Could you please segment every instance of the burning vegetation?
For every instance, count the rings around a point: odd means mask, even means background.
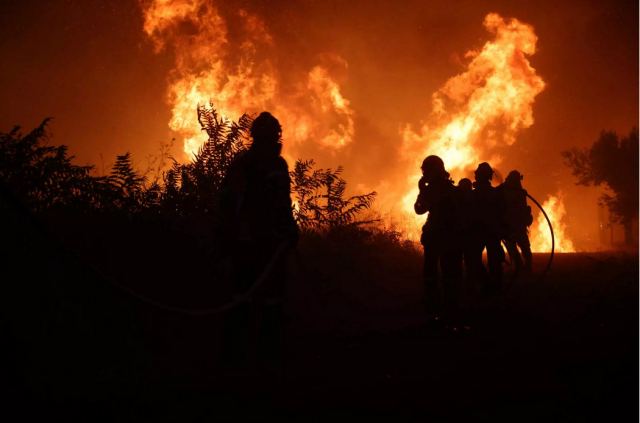
[[[199,105],[212,104],[223,119],[236,119],[243,114],[269,110],[280,119],[285,129],[285,155],[292,163],[310,143],[331,151],[335,160],[340,160],[340,152],[357,138],[356,113],[331,69],[348,70],[348,62],[334,53],[325,53],[330,65],[319,63],[298,74],[280,69],[274,59],[278,46],[267,25],[261,18],[242,8],[224,16],[217,3],[201,0],[154,0],[141,2],[144,15],[144,31],[152,41],[156,51],[167,50],[174,54],[175,64],[169,78],[167,99],[173,113],[168,126],[183,139],[184,151],[188,156],[196,155],[206,138],[193,114]],[[528,61],[535,54],[537,38],[533,27],[515,19],[506,19],[495,13],[489,13],[484,20],[484,27],[493,37],[479,49],[465,53],[468,63],[464,71],[446,81],[442,87],[431,95],[431,111],[417,129],[406,123],[401,128],[400,157],[402,164],[392,177],[375,188],[379,192],[378,209],[407,239],[418,240],[423,219],[413,212],[420,163],[426,155],[435,154],[442,157],[454,181],[467,176],[480,161],[488,161],[497,168],[503,160],[496,148],[514,144],[520,131],[534,125],[533,106],[536,96],[544,90],[545,83]],[[563,230],[560,213],[550,213],[556,230],[557,245],[572,245]],[[547,226],[534,225],[532,239],[544,239],[550,236]],[[548,251],[551,245],[536,241],[536,251]],[[560,198],[552,197],[559,208],[564,209]],[[356,180],[356,185],[368,187]]]
[[[550,54],[536,64],[537,36],[532,24],[469,7],[452,18],[463,24],[454,43],[465,43],[470,18],[485,35],[451,70],[424,67],[416,76],[437,74],[439,78],[406,78],[433,58],[424,40],[443,40],[434,20],[448,33],[450,5],[416,1],[394,16],[386,8],[343,2],[300,2],[292,11],[268,2],[199,0],[138,0],[133,6],[134,35],[149,41],[132,49],[149,48],[147,59],[171,68],[166,76],[166,110],[140,107],[165,75],[129,55],[119,55],[156,79],[149,86],[125,75],[127,95],[116,103],[145,134],[128,134],[102,170],[76,164],[64,142],[75,143],[59,126],[52,140],[50,117],[29,131],[0,128],[0,208],[3,218],[3,335],[7,398],[24,414],[23,404],[44,404],[33,408],[68,414],[68,409],[114,415],[205,416],[308,414],[344,414],[344,409],[459,418],[488,416],[512,421],[526,409],[533,418],[628,415],[624,404],[633,404],[636,380],[629,377],[636,365],[635,339],[637,304],[638,130],[622,135],[604,130],[589,148],[568,146],[567,132],[555,131],[561,123],[583,140],[597,122],[581,128],[563,114],[584,96],[563,104],[540,101],[560,85],[555,68],[543,68],[551,56],[565,67],[574,56]],[[577,184],[601,187],[609,221],[624,225],[626,245],[617,252],[575,253],[592,241],[576,230],[586,228],[572,190],[553,161],[551,146],[558,149]],[[288,17],[313,17],[338,39],[350,31],[316,17],[350,8],[342,23],[373,21],[377,36],[346,47],[326,41],[324,33],[304,39],[304,51],[297,51],[281,25]],[[101,130],[123,116],[96,102],[100,127],[78,115],[71,119],[97,154],[103,146]],[[145,170],[131,140],[145,147],[160,133],[167,134],[166,122],[180,145],[164,144]],[[50,21],[52,6],[31,15],[22,38],[43,20]],[[380,22],[397,26],[400,14],[417,24],[407,32],[391,33]],[[84,69],[65,55],[60,69],[74,78]],[[60,104],[81,92],[92,103],[100,99],[78,82]],[[434,38],[419,39],[422,58],[408,37],[419,30]],[[349,51],[377,42],[384,55]],[[88,76],[111,89],[119,76]],[[550,28],[540,7],[528,13]],[[155,112],[171,112],[153,129]],[[411,50],[413,64],[393,56]],[[426,216],[429,221],[422,234],[423,252],[416,245]],[[91,53],[107,51],[92,38]],[[567,16],[583,23],[589,19],[572,11]],[[77,51],[53,36],[75,59]],[[562,33],[553,32],[550,43],[560,44]],[[585,63],[557,73],[572,74]],[[585,73],[580,83],[602,73]],[[582,203],[596,206],[596,194]],[[22,56],[34,58],[31,44]]]
[[[245,113],[256,113],[262,110],[270,110],[283,124],[286,129],[286,154],[289,159],[296,158],[296,145],[307,142],[316,142],[327,149],[339,150],[352,142],[354,134],[354,112],[327,64],[320,63],[293,77],[288,71],[287,78],[294,80],[295,84],[285,83],[282,72],[271,59],[278,47],[264,22],[257,16],[243,9],[238,10],[227,19],[223,18],[215,2],[203,0],[156,0],[142,3],[144,15],[144,31],[153,42],[156,51],[169,50],[175,56],[175,65],[170,77],[167,99],[173,112],[168,126],[183,138],[185,153],[190,156],[197,152],[206,139],[193,115],[198,105],[213,104],[223,119],[236,120]],[[329,55],[328,61],[332,67],[343,68],[347,66],[346,61],[335,55]]]
[[[576,251],[572,242],[566,234],[566,227],[564,220],[566,213],[561,194],[555,196],[551,195],[542,205],[553,225],[554,237],[554,247],[556,252],[574,252]],[[551,233],[548,228],[548,224],[543,214],[539,213],[536,220],[531,228],[531,247],[533,252],[544,252],[551,251],[552,244]]]

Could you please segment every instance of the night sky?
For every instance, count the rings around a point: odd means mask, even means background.
[[[535,2],[493,1],[329,1],[235,1],[219,3],[223,13],[239,6],[262,17],[279,45],[281,66],[297,66],[312,61],[324,52],[334,52],[350,64],[342,89],[356,113],[355,146],[339,155],[320,159],[322,166],[346,165],[348,179],[374,183],[385,175],[369,176],[372,168],[384,169],[390,152],[397,148],[399,126],[408,123],[416,126],[426,116],[431,94],[464,67],[463,52],[481,46],[489,38],[481,22],[489,11],[516,18],[533,26],[538,37],[538,50],[530,62],[548,85],[534,103],[534,125],[519,134],[517,143],[509,149],[503,169],[518,167],[525,175],[525,185],[532,194],[554,193],[563,186],[570,218],[582,223],[568,226],[579,242],[584,222],[595,218],[597,191],[574,187],[569,170],[563,166],[560,152],[573,146],[587,146],[595,140],[602,129],[611,129],[626,134],[638,121],[638,5],[636,1],[545,1]],[[99,171],[110,166],[116,155],[130,150],[140,168],[145,168],[146,158],[173,136],[166,125],[171,115],[166,102],[167,81],[173,62],[170,52],[156,54],[142,30],[142,14],[137,0],[97,1],[6,1],[0,5],[0,50],[3,60],[0,70],[0,130],[7,131],[17,124],[29,129],[46,116],[53,116],[52,143],[69,145],[79,164],[94,163]],[[178,142],[174,151],[178,158],[181,149]]]

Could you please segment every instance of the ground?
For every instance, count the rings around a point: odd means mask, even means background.
[[[465,324],[469,329],[445,330],[427,325],[421,301],[420,251],[380,236],[348,244],[341,239],[303,238],[289,261],[285,358],[282,372],[260,373],[245,371],[231,372],[219,364],[221,315],[198,317],[163,310],[137,300],[108,281],[122,269],[99,269],[63,248],[57,248],[36,229],[12,231],[10,222],[2,269],[5,291],[2,296],[3,386],[4,413],[19,411],[25,418],[43,414],[53,418],[126,421],[157,420],[183,421],[280,417],[318,417],[367,416],[406,421],[637,421],[638,414],[638,258],[636,253],[592,253],[556,254],[549,274],[539,279],[549,255],[535,255],[534,277],[517,279],[503,295],[477,301]],[[189,296],[200,307],[210,300],[187,277],[168,288],[153,279],[134,288],[165,302],[187,304]],[[168,263],[154,263],[156,268],[170,272]]]

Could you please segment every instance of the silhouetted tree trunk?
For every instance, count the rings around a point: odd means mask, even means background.
[[[621,223],[623,223],[625,244],[631,247],[634,243],[633,230],[633,223],[632,219],[626,219]]]

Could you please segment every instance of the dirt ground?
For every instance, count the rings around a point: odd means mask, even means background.
[[[422,416],[434,421],[478,420],[483,421],[565,421],[606,420],[624,416],[635,421],[638,408],[638,274],[637,257],[604,254],[556,254],[552,272],[544,279],[518,279],[505,295],[480,301],[468,315],[466,323],[470,329],[444,330],[427,326],[419,303],[420,287],[408,285],[396,293],[406,300],[405,305],[369,310],[343,323],[341,334],[294,338],[290,345],[292,381],[291,401],[296,407],[350,412],[379,413],[386,415]],[[538,272],[548,256],[537,255]]]
[[[284,364],[272,371],[230,370],[220,364],[221,316],[190,317],[163,311],[138,302],[112,286],[98,281],[93,269],[21,232],[4,251],[2,310],[2,383],[3,414],[20,413],[24,420],[37,415],[52,419],[96,421],[205,421],[286,418],[316,418],[363,417],[399,421],[638,421],[638,254],[606,253],[556,254],[550,273],[544,278],[518,278],[505,294],[475,301],[458,331],[427,324],[421,301],[420,252],[391,254],[383,249],[366,251],[322,250],[304,243],[290,262]],[[549,256],[535,255],[534,275],[540,275]]]

